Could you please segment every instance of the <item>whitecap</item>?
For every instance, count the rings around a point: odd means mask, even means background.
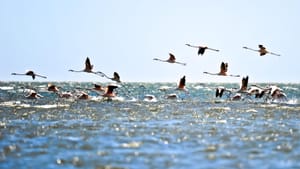
[[[48,109],[57,108],[64,107],[68,107],[71,105],[65,104],[47,104],[45,105],[36,105],[32,106],[35,108]]]
[[[227,120],[217,120],[216,123],[226,124],[227,122]]]
[[[197,86],[193,86],[193,88],[197,90],[205,88],[204,87],[199,85]]]
[[[248,113],[257,113],[258,111],[254,109],[249,109],[245,111]]]
[[[283,89],[288,90],[298,91],[299,89],[295,87],[286,86],[284,87],[283,88]]]
[[[124,101],[125,99],[126,98],[117,96],[113,97],[101,97],[103,96],[97,98],[100,99],[102,101]]]
[[[1,85],[0,90],[13,90],[14,88],[10,86],[2,86]]]
[[[141,146],[142,144],[142,142],[131,142],[129,143],[124,143],[120,145],[124,148],[137,148]]]
[[[22,103],[19,101],[8,101],[0,103],[0,106],[9,107],[20,107],[27,108],[31,107],[30,104],[26,104]]]
[[[209,108],[209,110],[214,110],[225,111],[229,111],[232,109],[229,107],[213,107]]]
[[[300,104],[298,100],[299,99],[290,99],[285,103],[292,105]]]

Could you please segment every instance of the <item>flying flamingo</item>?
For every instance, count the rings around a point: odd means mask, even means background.
[[[225,87],[221,86],[219,87],[217,87],[216,90],[215,95],[216,97],[220,97],[220,99],[223,95],[224,91],[227,91]]]
[[[176,89],[174,90],[186,91],[184,92],[188,93],[187,89],[185,88],[186,84],[186,78],[184,75],[180,80],[178,85]],[[170,94],[169,94],[165,97],[168,99],[177,99],[178,97],[176,93],[172,93]]]
[[[247,92],[248,81],[249,77],[247,76],[245,77],[243,77],[241,83],[240,89],[237,90],[236,88],[228,89],[222,86],[221,86],[217,88],[216,89],[215,95],[216,97],[220,97],[221,98],[223,96],[224,92],[227,92],[227,96],[231,98],[231,100],[240,100],[241,98],[241,93]],[[232,98],[231,95],[233,94],[231,93],[236,93]]]
[[[255,98],[262,98],[266,93],[266,89],[265,89],[262,87],[255,85],[251,85],[249,89],[247,90],[247,94],[250,95],[255,95]]]
[[[211,75],[225,76],[240,77],[240,75],[228,75],[227,73],[228,67],[228,63],[226,63],[222,62],[220,67],[220,71],[221,72],[217,73],[203,72],[203,73]]]
[[[92,88],[93,90],[102,92],[106,90],[106,88],[105,88],[100,85],[96,84],[94,84],[94,88]]]
[[[270,85],[266,87],[261,87],[256,85],[252,85],[248,90],[248,94],[250,95],[254,94],[255,96],[255,98],[263,98],[261,97],[265,96],[265,101],[269,100],[273,101],[276,100],[283,101],[287,101],[287,97],[285,93],[284,93],[282,89],[277,86],[273,85]]]
[[[113,84],[109,84],[111,85],[108,85],[105,92],[102,96],[104,97],[111,98],[116,96],[117,95],[113,92],[114,90],[114,89],[118,88],[118,86]]]
[[[25,96],[26,98],[31,99],[38,99],[42,97],[44,97],[36,92],[37,91],[31,90],[29,94]]]
[[[260,56],[263,56],[269,53],[270,54],[277,56],[280,56],[280,54],[277,54],[269,51],[262,45],[258,45],[259,49],[257,50],[258,49],[253,49],[245,46],[242,48],[250,50],[257,52],[261,53],[260,54]]]
[[[283,91],[282,89],[277,86],[273,85],[268,86],[266,89],[269,90],[270,94],[269,97],[273,98],[271,99],[274,100],[282,100],[287,101],[287,96]]]
[[[249,77],[247,76],[245,77],[243,77],[242,80],[241,85],[239,91],[240,92],[246,92],[247,90]]]
[[[113,81],[117,81],[115,82],[121,83],[120,77],[118,73],[116,72],[113,73],[113,77],[110,77],[105,74],[102,72],[97,72],[100,76],[105,77],[108,79],[112,80]]]
[[[11,75],[24,75],[31,76],[34,81],[35,77],[39,77],[47,79],[46,78],[48,77],[40,75],[35,73],[31,70],[28,70],[27,72],[23,74],[17,73],[11,73]]]
[[[229,89],[224,87],[224,86],[220,86],[216,88],[215,97],[219,97],[220,99],[223,95],[225,91],[227,94],[227,96],[229,99],[234,91],[234,89]]]
[[[73,97],[73,95],[70,91],[66,91],[66,92],[59,93],[58,97],[59,95],[59,98],[64,98],[68,99],[72,97]]]
[[[184,75],[180,80],[179,83],[178,87],[175,89],[180,90],[186,91],[185,84],[186,86],[186,80]]]
[[[175,56],[171,53],[169,53],[169,59],[165,60],[157,59],[159,58],[154,58],[153,60],[164,62],[173,63],[182,64],[180,65],[186,66],[186,63],[178,62],[176,60]]]
[[[247,89],[249,77],[247,76],[245,77],[243,77],[241,83],[240,89],[237,91],[236,92],[234,96],[232,97],[231,98],[232,101],[237,101],[242,99],[242,93],[247,93]]]
[[[210,48],[206,46],[198,46],[187,44],[186,43],[187,46],[195,48],[198,48],[198,55],[203,55],[206,49],[218,52],[220,51],[217,49]]]
[[[82,70],[75,70],[71,69],[68,71],[75,72],[80,72],[93,73],[98,75],[99,73],[100,72],[95,72],[91,69],[93,69],[93,66],[90,61],[89,57],[87,57],[85,63],[85,68]]]
[[[57,85],[51,84],[49,82],[47,90],[50,91],[54,92],[58,92],[59,91],[59,87],[55,86]]]
[[[77,95],[77,99],[84,100],[88,100],[90,97],[88,94],[82,91]]]

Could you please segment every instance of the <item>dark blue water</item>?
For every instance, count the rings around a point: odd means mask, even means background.
[[[93,168],[97,169],[110,168],[239,168],[270,168],[274,169],[287,168],[300,168],[300,84],[277,84],[286,94],[289,100],[277,102],[252,99],[247,99],[239,101],[229,101],[226,97],[219,99],[215,99],[215,87],[222,85],[228,87],[239,87],[239,84],[199,84],[195,83],[187,84],[188,93],[172,90],[176,87],[176,83],[127,83],[117,89],[118,99],[110,101],[104,100],[91,90],[84,90],[92,96],[90,100],[60,99],[57,95],[46,90],[47,83],[0,82],[0,168]],[[72,91],[76,88],[93,88],[93,83],[73,83],[54,83],[63,89]],[[26,99],[24,90],[21,86],[33,88],[44,96],[38,100]],[[157,99],[153,101],[143,100],[146,94],[154,95]],[[169,93],[176,93],[178,97],[172,100],[165,98]],[[164,91],[157,90],[162,86],[168,86],[172,88]]]

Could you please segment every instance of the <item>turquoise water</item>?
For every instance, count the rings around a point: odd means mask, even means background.
[[[108,168],[229,168],[270,168],[274,169],[287,168],[300,168],[300,84],[277,84],[286,94],[289,100],[282,102],[264,102],[264,100],[248,99],[240,101],[229,101],[226,97],[219,99],[215,98],[215,88],[221,85],[227,87],[239,87],[239,84],[227,84],[207,83],[203,84],[193,83],[187,84],[188,93],[172,90],[176,87],[176,83],[126,83],[117,89],[119,99],[111,101],[104,100],[98,97],[98,94],[90,90],[84,90],[92,96],[90,100],[62,99],[58,98],[56,94],[46,91],[47,83],[0,82],[0,168],[93,168],[97,169]],[[94,83],[85,83],[68,82],[64,83],[54,83],[63,89],[72,91],[76,88],[92,88]],[[37,100],[25,99],[22,86],[29,86],[37,90],[43,97]],[[144,101],[144,95],[149,94],[156,96],[156,101]],[[165,99],[167,94],[176,93],[178,98],[174,100]],[[168,86],[172,88],[164,91],[157,90],[162,86]],[[258,84],[263,86],[267,84]]]

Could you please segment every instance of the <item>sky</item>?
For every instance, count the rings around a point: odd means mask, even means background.
[[[299,0],[205,0],[125,0],[112,0],[108,1],[94,0],[0,0],[0,81],[33,81],[29,76],[14,76],[10,73],[23,73],[27,70],[33,70],[37,73],[49,77],[45,79],[38,79],[34,81],[89,81],[106,82],[110,80],[93,74],[68,72],[69,69],[82,70],[87,56],[94,66],[94,71],[100,71],[110,76],[115,72],[118,72],[123,82],[178,82],[182,76],[186,76],[187,82],[240,82],[242,77],[249,76],[249,82],[273,82],[300,83],[300,70],[298,49],[300,36],[299,8],[300,4]],[[214,76],[203,74],[204,71],[213,72],[219,72],[221,62],[228,62],[228,74],[240,74],[241,78]],[[269,55],[261,56],[256,52],[243,49],[243,46],[257,48],[258,44],[262,44],[270,51],[282,55],[278,56]],[[221,50],[217,52],[207,50],[203,56],[197,56],[197,49],[186,46],[187,43],[200,46],[206,46]],[[174,53],[177,61],[187,63],[186,66],[156,61],[152,58],[168,59],[170,53]]]

